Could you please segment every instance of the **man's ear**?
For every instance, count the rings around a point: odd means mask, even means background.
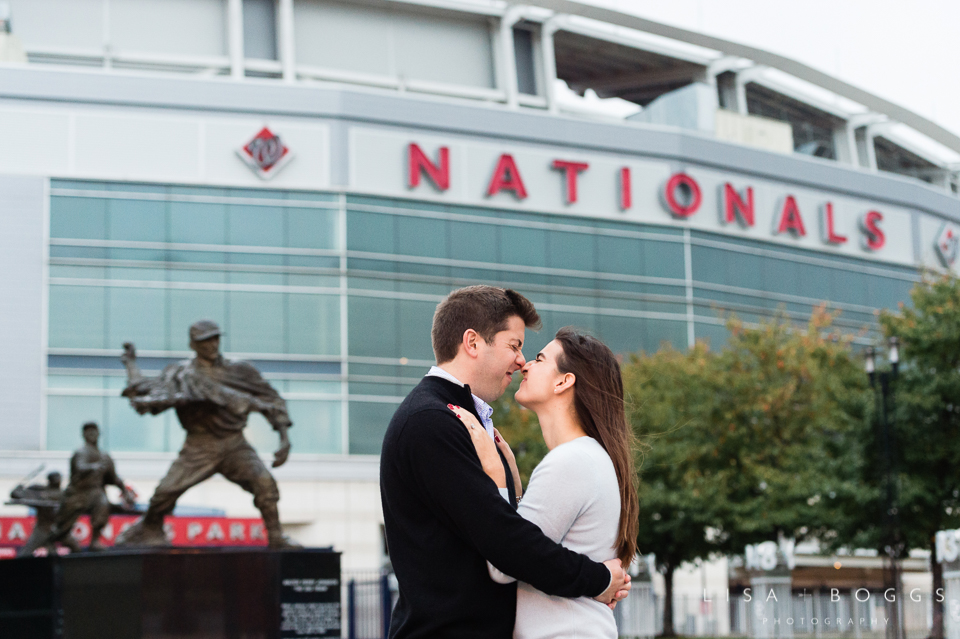
[[[576,381],[576,378],[574,374],[567,372],[556,382],[554,390],[555,394],[560,394],[573,387]]]
[[[483,340],[474,329],[467,329],[462,336],[461,346],[468,356],[475,359],[479,356],[479,342]]]

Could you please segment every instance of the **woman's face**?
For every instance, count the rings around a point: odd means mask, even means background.
[[[521,369],[523,379],[515,396],[516,401],[527,408],[531,408],[553,400],[557,395],[555,391],[558,385],[562,383],[564,376],[557,369],[557,358],[562,355],[562,346],[555,340],[548,344],[537,354],[536,358],[527,362]]]

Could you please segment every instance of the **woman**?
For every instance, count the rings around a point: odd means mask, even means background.
[[[553,341],[522,368],[523,380],[515,396],[517,402],[536,413],[549,452],[534,471],[518,508],[520,515],[539,526],[549,538],[598,562],[618,558],[628,566],[636,551],[638,504],[631,446],[632,435],[626,421],[620,367],[611,350],[595,338],[577,332],[568,327],[560,330]],[[617,639],[617,630],[610,607],[589,598],[568,599],[547,595],[521,582],[518,587],[517,614],[514,637],[525,639],[563,637]],[[520,479],[513,453],[497,431],[493,441],[471,413],[458,407],[451,407],[467,427],[486,473],[502,488],[507,483],[497,447],[505,454],[520,495]],[[515,580],[489,565],[491,577],[502,584]]]

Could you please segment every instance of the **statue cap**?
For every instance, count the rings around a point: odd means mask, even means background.
[[[212,338],[221,335],[222,333],[218,324],[210,320],[200,320],[191,325],[189,332],[190,340],[197,342]]]

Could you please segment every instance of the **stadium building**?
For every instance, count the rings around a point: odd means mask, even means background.
[[[876,310],[903,302],[921,267],[957,270],[960,138],[912,112],[781,56],[566,0],[536,0],[525,5],[463,0],[14,0],[0,3],[6,30],[0,34],[0,197],[4,226],[0,239],[0,492],[42,463],[65,472],[84,421],[97,420],[120,472],[146,498],[175,456],[184,435],[174,415],[138,416],[119,393],[125,382],[120,345],[134,341],[147,372],[189,356],[187,326],[203,317],[221,323],[227,356],[252,360],[287,399],[294,422],[292,459],[278,471],[284,526],[300,541],[342,549],[346,570],[378,569],[384,560],[377,472],[381,438],[395,406],[433,362],[428,330],[435,304],[453,288],[482,281],[517,288],[536,302],[545,330],[527,337],[526,355],[534,354],[561,325],[585,326],[621,353],[725,340],[723,310],[751,321],[782,311],[801,322],[821,300],[842,311],[840,324],[851,331],[873,325]],[[256,517],[249,494],[217,478],[187,492],[182,503]],[[257,416],[246,433],[265,456],[277,445],[276,435]]]

